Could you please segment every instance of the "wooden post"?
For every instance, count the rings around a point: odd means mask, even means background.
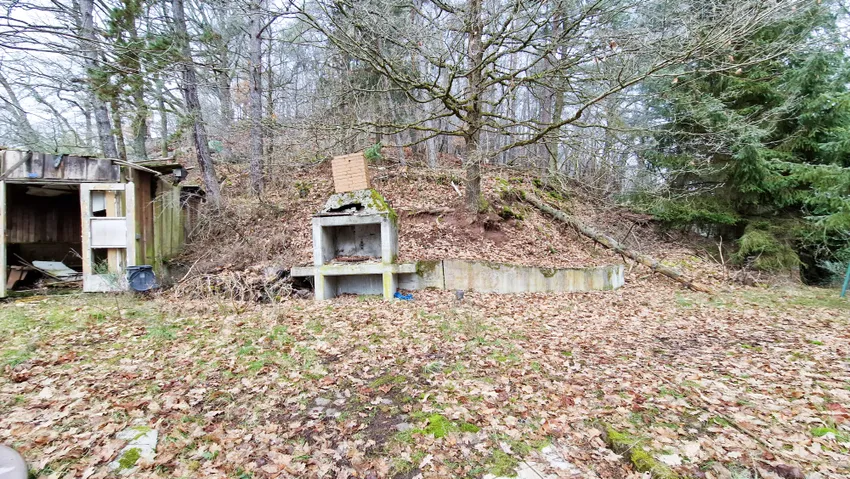
[[[5,180],[0,180],[0,298],[6,297],[7,266],[6,249],[6,225],[7,221],[6,210],[6,184]],[[0,152],[0,172],[3,172],[5,151]]]
[[[106,217],[115,217],[120,216],[120,195],[114,191],[107,191],[104,192],[106,212]],[[107,250],[108,271],[111,273],[116,273],[120,272],[122,268],[121,261],[121,250],[113,248]]]
[[[135,196],[135,183],[129,182],[124,185],[124,194],[125,220],[127,223],[127,244],[125,252],[125,266],[136,266],[136,219]]]
[[[86,288],[86,283],[93,274],[92,255],[90,244],[91,236],[91,184],[80,184],[80,191],[81,213],[81,249],[84,291]]]
[[[846,295],[848,288],[850,285],[850,264],[848,264],[848,266],[843,285],[842,291],[840,295],[843,299]]]

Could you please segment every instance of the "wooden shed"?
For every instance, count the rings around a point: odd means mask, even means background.
[[[203,193],[200,188],[180,185],[187,172],[179,163],[171,160],[131,163],[118,160],[22,151],[5,149],[0,151],[0,245],[0,297],[6,296],[7,289],[28,270],[36,276],[50,270],[36,266],[48,264],[68,267],[56,276],[78,274],[84,291],[111,291],[126,288],[125,271],[128,266],[151,265],[158,269],[162,263],[180,251],[191,228]]]

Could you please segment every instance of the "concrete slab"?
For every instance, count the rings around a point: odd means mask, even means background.
[[[127,445],[121,450],[116,458],[109,465],[110,469],[121,475],[130,475],[138,469],[137,464],[139,460],[144,460],[151,463],[155,457],[155,453],[158,440],[158,431],[143,425],[131,427],[120,432],[116,436],[117,439],[128,441]]]

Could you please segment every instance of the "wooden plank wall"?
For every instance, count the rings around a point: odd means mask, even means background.
[[[136,191],[136,220],[137,246],[136,250],[137,260],[137,264],[144,265],[152,265],[156,263],[155,246],[154,241],[155,237],[154,228],[154,200],[156,184],[159,180],[151,174],[140,171],[133,171],[133,179]]]
[[[161,261],[166,260],[175,255],[179,252],[184,242],[183,223],[183,216],[180,201],[180,187],[172,185],[167,182],[160,180],[157,184],[156,196],[153,203],[154,207],[154,231],[155,257]]]
[[[157,266],[180,252],[186,241],[193,220],[197,215],[197,209],[201,198],[187,199],[181,198],[181,187],[144,172],[136,171],[132,173],[136,194],[136,225],[137,243],[136,254],[137,264],[145,264]]]
[[[26,194],[27,187],[23,185],[7,185],[8,194],[7,225],[7,242],[23,244],[42,243],[79,243],[81,232],[81,214],[79,196],[74,194],[63,195],[58,197],[41,197]]]

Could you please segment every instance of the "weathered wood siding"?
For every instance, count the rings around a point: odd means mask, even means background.
[[[179,253],[185,242],[187,234],[186,224],[188,212],[186,208],[185,201],[181,202],[181,187],[144,172],[134,172],[134,182],[136,186],[137,249],[136,250],[137,264],[157,265]]]
[[[179,252],[184,242],[183,214],[180,199],[180,187],[160,180],[157,184],[156,196],[153,201],[155,249],[155,257],[161,261],[168,259]]]
[[[37,182],[120,182],[120,166],[107,159],[91,158],[67,155],[63,156],[58,166],[55,166],[57,156],[52,154],[33,152],[31,158],[10,172],[7,180],[11,183],[17,183],[30,181]],[[3,150],[0,154],[4,155],[4,169],[16,164],[25,156],[26,152],[15,150]]]
[[[136,223],[137,245],[136,251],[137,259],[137,264],[144,265],[153,265],[157,263],[155,254],[154,241],[155,236],[154,225],[153,200],[158,179],[153,175],[149,173],[140,171],[134,171],[133,174],[134,183],[136,188]]]

